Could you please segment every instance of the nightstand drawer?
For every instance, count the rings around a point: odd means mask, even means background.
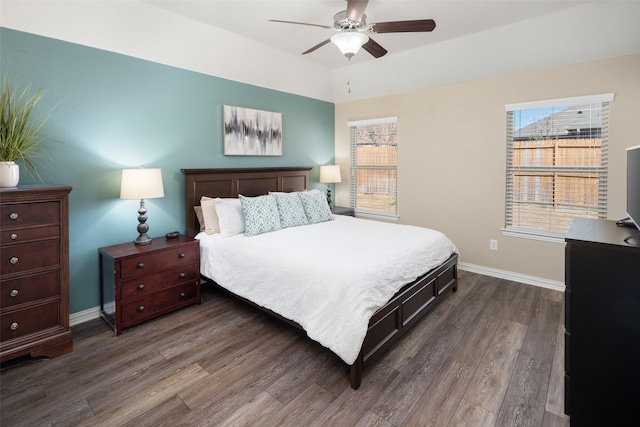
[[[0,263],[1,273],[4,276],[11,274],[24,272],[30,270],[58,266],[60,262],[60,245],[58,240],[7,246],[2,247],[2,254]]]
[[[16,305],[59,295],[60,291],[59,286],[59,271],[55,270],[46,273],[24,276],[11,280],[1,281],[0,303],[2,308],[12,307]]]
[[[5,245],[17,244],[31,240],[35,240],[57,238],[60,234],[60,225],[51,225],[53,226],[36,227],[15,229],[3,229],[0,233],[0,244]]]
[[[60,203],[52,201],[48,202],[22,203],[7,204],[0,207],[0,225],[3,227],[12,227],[37,224],[51,224],[60,222]]]
[[[160,252],[155,252],[123,260],[121,264],[121,278],[125,280],[143,275],[147,275],[186,265],[195,264],[197,259],[195,246],[188,247],[184,246]]]
[[[15,338],[49,328],[59,326],[59,301],[53,301],[48,303],[34,306],[24,309],[1,314],[0,326],[1,339],[3,342]]]
[[[195,265],[187,265],[186,268],[178,268],[128,281],[122,284],[122,302],[125,303],[133,299],[140,298],[162,289],[174,286],[180,283],[187,282],[195,283],[199,275]]]
[[[122,319],[123,327],[127,327],[142,321],[156,316],[162,312],[169,312],[179,306],[193,303],[197,296],[197,286],[194,282],[166,289],[152,294],[147,298],[128,303],[122,305]]]

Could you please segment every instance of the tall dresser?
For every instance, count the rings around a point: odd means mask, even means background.
[[[53,357],[72,351],[72,338],[69,326],[69,279],[68,196],[72,187],[43,185],[27,185],[0,189],[0,324],[0,361],[3,362],[24,355]]]
[[[565,350],[565,413],[570,414],[571,426],[623,426],[640,425],[640,415],[638,408],[640,401],[640,247],[623,242],[625,238],[639,231],[632,228],[616,226],[615,221],[580,219],[574,219],[566,236]],[[636,238],[632,242],[640,244],[640,239]]]

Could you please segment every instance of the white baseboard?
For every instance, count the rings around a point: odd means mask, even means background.
[[[521,274],[508,271],[491,268],[463,262],[459,262],[459,268],[462,270],[508,280],[541,287],[563,292],[565,291],[565,286],[564,282],[555,281],[538,277]]]
[[[518,282],[541,287],[564,292],[566,287],[563,282],[554,281],[547,279],[501,270],[491,268],[463,262],[459,262],[459,268],[462,270],[494,277]],[[99,306],[74,313],[70,315],[70,326],[72,326],[92,320],[100,317],[100,307]]]
[[[71,326],[77,325],[100,317],[100,306],[95,307],[71,314],[69,318],[70,327]]]

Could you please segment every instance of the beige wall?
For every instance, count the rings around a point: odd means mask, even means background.
[[[640,125],[640,54],[617,58],[420,90],[408,93],[336,104],[336,163],[341,166],[344,181],[335,188],[337,205],[348,205],[349,132],[346,121],[391,116],[399,116],[399,177],[398,190],[400,223],[419,225],[440,230],[449,236],[460,249],[462,261],[473,265],[560,282],[564,281],[564,244],[546,242],[503,236],[500,230],[504,226],[506,121],[505,104],[613,92],[616,96],[610,107],[609,160],[609,192],[608,217],[615,220],[625,215],[625,148],[640,144],[638,129]],[[498,252],[489,250],[489,239],[498,239]]]

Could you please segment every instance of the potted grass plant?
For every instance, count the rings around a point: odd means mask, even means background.
[[[41,130],[47,120],[46,116],[37,118],[32,116],[34,108],[43,95],[43,88],[38,89],[32,97],[31,92],[31,84],[27,85],[25,89],[20,93],[10,88],[6,77],[3,81],[0,108],[0,187],[14,187],[18,185],[20,173],[20,166],[16,161],[20,161],[27,170],[39,176],[38,170],[34,160],[44,156],[43,147],[45,140],[41,135]]]

